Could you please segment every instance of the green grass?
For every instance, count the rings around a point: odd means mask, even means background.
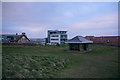
[[[101,46],[97,45],[95,46],[91,46],[93,49],[94,50],[90,51],[85,53],[92,54],[103,54],[101,53],[105,54],[103,53],[108,53],[116,50],[117,48],[110,46]],[[94,49],[94,48],[95,48],[96,49]]]
[[[3,58],[5,61],[5,63],[3,63],[4,68],[3,69],[3,77],[13,78],[16,77],[27,78],[25,77],[32,78],[41,78],[39,77],[43,78],[46,77],[44,78],[49,78],[54,76],[54,73],[52,72],[55,72],[66,67],[67,60],[59,57],[55,57],[51,56],[50,57],[46,56],[48,57],[33,56],[29,57],[31,56],[9,56],[11,55],[4,56],[3,54]]]
[[[117,59],[118,57],[117,53],[118,49],[117,47],[107,46],[96,45],[90,46],[92,50],[88,52],[69,51],[67,45],[54,46],[50,46],[48,45],[46,46],[3,46],[3,54],[2,52],[3,58],[3,77],[8,78],[16,78],[14,77],[23,78],[64,78],[103,78],[101,77],[108,78],[117,78],[118,76],[118,63]]]
[[[2,48],[0,44],[0,79],[2,79]]]

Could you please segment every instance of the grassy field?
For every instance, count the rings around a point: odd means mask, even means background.
[[[0,43],[0,79],[2,79],[2,48]]]
[[[118,78],[118,62],[119,64],[118,57],[118,49],[119,48],[110,46],[92,45],[91,47],[92,51],[86,52],[69,51],[68,48],[68,46],[64,45],[60,45],[62,46],[3,46],[2,59],[3,57],[3,77],[6,78],[12,77],[13,78],[52,78],[50,77],[55,78]]]

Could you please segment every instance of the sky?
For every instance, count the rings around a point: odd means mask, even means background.
[[[118,35],[118,3],[116,2],[2,2],[2,33],[5,34],[16,34],[16,33],[20,34],[23,32],[25,32],[28,37],[31,38],[43,38],[47,37],[47,31],[50,30],[63,30],[67,31],[68,37],[69,38],[73,38],[73,37],[78,35],[83,36],[114,36]]]

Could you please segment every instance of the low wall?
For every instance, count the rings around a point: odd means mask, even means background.
[[[38,44],[32,43],[2,43],[3,46],[17,46],[21,45],[26,46],[36,46]]]

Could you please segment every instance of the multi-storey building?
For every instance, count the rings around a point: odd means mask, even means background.
[[[67,36],[66,32],[68,31],[64,31],[54,30],[48,30],[48,43],[50,44],[54,44],[52,45],[57,44],[65,44],[63,43],[67,40]]]

